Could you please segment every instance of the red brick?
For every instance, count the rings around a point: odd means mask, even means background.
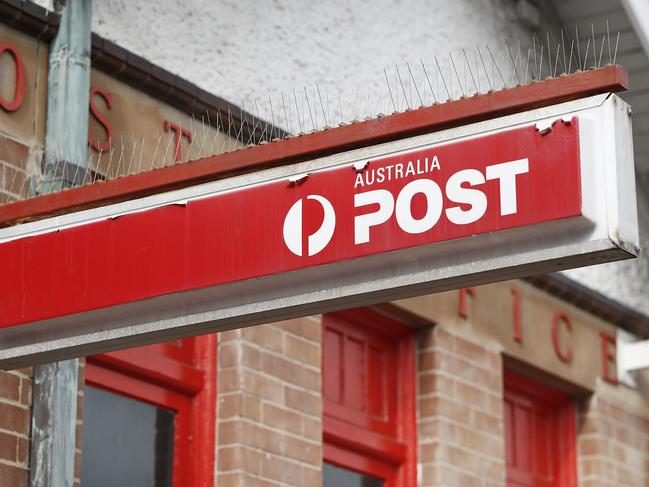
[[[0,433],[0,459],[9,460],[7,461],[15,462],[17,461],[18,453],[18,439],[16,436],[1,432]]]
[[[24,169],[29,155],[29,147],[4,136],[0,135],[0,160],[17,166]]]
[[[30,445],[29,439],[23,438],[18,438],[18,455],[17,462],[21,464],[26,465],[29,463],[29,459]]]
[[[18,432],[26,435],[29,430],[30,411],[10,404],[0,403],[0,428],[5,430]]]
[[[245,328],[241,330],[242,338],[263,348],[276,352],[282,352],[283,342],[283,331],[272,325],[261,325]]]
[[[306,317],[304,318],[293,319],[276,323],[274,325],[283,330],[317,343],[321,342],[322,329],[321,328],[321,317]]]
[[[305,389],[315,391],[320,389],[321,385],[320,378],[320,372],[308,369],[278,356],[267,354],[262,355],[262,370],[268,374],[275,376],[285,382],[296,385]]]
[[[220,487],[278,487],[280,484],[242,473],[228,473],[219,475],[216,483]]]
[[[20,402],[25,405],[31,406],[32,402],[33,383],[32,379],[28,378],[21,378],[21,391]]]
[[[302,477],[302,468],[300,464],[296,462],[290,462],[280,457],[272,455],[274,456],[266,456],[262,458],[262,476],[285,484],[296,485],[301,485]]]
[[[219,398],[219,405],[218,410],[219,418],[226,419],[237,417],[241,417],[251,419],[257,421],[261,420],[261,400],[257,397],[248,394],[240,393],[234,393]]]
[[[284,403],[286,406],[309,415],[320,416],[322,412],[322,400],[321,396],[289,387],[285,387],[285,399]]]
[[[0,372],[0,398],[4,399],[8,399],[16,402],[20,401],[20,390],[21,378],[16,375],[5,372]]]
[[[248,392],[251,394],[267,400],[279,403],[282,403],[284,399],[284,394],[283,385],[281,381],[260,374],[251,370],[244,369],[239,371],[241,378],[241,390]]]
[[[2,482],[0,485],[8,487],[28,487],[29,473],[27,469],[8,465],[0,463],[0,479]]]
[[[293,436],[285,436],[283,439],[283,447],[282,452],[284,456],[295,459],[302,462],[313,465],[320,465],[322,460],[322,448],[320,444],[316,444]]]
[[[280,408],[270,403],[263,403],[262,408],[262,422],[265,424],[284,431],[288,431],[297,434],[301,434],[303,429],[302,415],[292,411]]]
[[[321,348],[320,344],[315,344],[299,338],[294,337],[287,333],[284,338],[285,354],[287,357],[301,362],[309,366],[320,368],[322,364]]]

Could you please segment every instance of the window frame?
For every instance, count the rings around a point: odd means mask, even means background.
[[[396,366],[398,371],[396,383],[396,398],[393,436],[368,429],[369,424],[362,426],[354,423],[355,418],[353,414],[346,418],[341,416],[345,411],[325,398],[323,385],[323,458],[325,462],[364,474],[383,479],[386,487],[415,487],[417,475],[416,440],[416,351],[414,330],[369,308],[361,308],[336,312],[323,315],[323,331],[327,325],[327,320],[334,318],[337,322],[336,327],[340,327],[342,322],[348,323],[350,327],[360,328],[369,333],[374,333],[397,343]],[[325,370],[327,353],[323,343],[323,375]]]
[[[532,401],[538,401],[553,409],[556,423],[556,441],[559,452],[554,454],[553,462],[556,464],[560,463],[557,459],[563,459],[562,468],[555,472],[554,485],[564,487],[577,487],[578,483],[577,466],[577,422],[576,399],[572,396],[564,393],[554,388],[512,370],[505,368],[503,375],[503,412],[504,428],[507,428],[506,407],[505,403],[508,391],[524,395]],[[507,458],[509,447],[507,443],[508,439],[505,430],[505,445],[506,481],[509,486],[511,472],[508,467]],[[527,441],[532,441],[528,437]]]
[[[189,485],[200,487],[214,487],[217,365],[216,361],[217,339],[216,333],[184,340],[185,344],[191,345],[189,353],[182,354],[174,353],[173,347],[163,344],[135,348],[86,357],[85,384],[143,402],[175,412],[174,426],[173,487]]]

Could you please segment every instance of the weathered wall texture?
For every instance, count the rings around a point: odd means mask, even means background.
[[[302,486],[319,487],[322,477],[322,415],[321,332],[319,316],[219,333],[218,368],[218,411],[216,469],[216,483],[221,487],[238,486]]]

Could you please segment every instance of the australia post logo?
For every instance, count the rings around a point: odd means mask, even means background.
[[[303,248],[303,199],[299,200],[292,205],[285,218],[283,228],[283,233],[284,241],[289,250],[296,255],[301,256],[305,255],[312,256],[318,253],[324,249],[330,241],[333,236],[336,224],[336,217],[334,209],[331,203],[325,197],[318,195],[309,195],[304,199],[315,201],[321,205],[323,217],[322,222],[317,230],[306,238],[306,253]]]
[[[332,239],[336,230],[337,217],[353,218],[353,246],[372,245],[372,238],[382,226],[392,224],[388,236],[390,241],[405,241],[409,236],[432,232],[436,233],[434,242],[463,236],[453,232],[452,227],[467,227],[483,219],[491,206],[490,219],[497,219],[518,213],[518,179],[529,171],[529,162],[527,158],[486,165],[481,168],[469,168],[441,174],[441,162],[435,157],[367,168],[357,175],[349,193],[353,208],[335,208],[329,200],[320,194],[311,194],[296,201],[290,208],[284,219],[283,236],[287,248],[296,256],[313,256],[325,249]],[[305,238],[303,208],[307,201],[313,201],[321,207],[321,222],[309,221],[310,228],[316,229]],[[443,218],[446,222],[443,230],[436,231],[436,226]],[[485,191],[486,185],[490,185],[490,191]],[[384,233],[382,239],[387,240]]]

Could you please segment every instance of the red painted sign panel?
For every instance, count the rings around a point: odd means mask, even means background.
[[[298,180],[276,180],[200,198],[1,243],[0,258],[5,267],[0,280],[0,326],[10,326],[154,297],[405,249],[573,217],[581,215],[579,136],[578,119],[567,122],[558,121],[547,135],[530,126],[436,146],[430,146],[321,171]]]

